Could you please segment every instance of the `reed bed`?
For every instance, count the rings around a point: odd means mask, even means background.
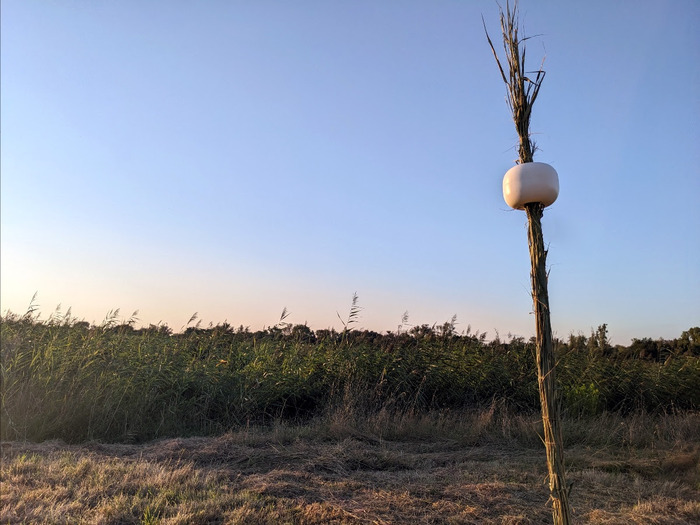
[[[224,324],[203,328],[194,326],[175,334],[166,325],[135,329],[134,322],[118,322],[115,315],[97,327],[63,314],[42,321],[30,311],[23,316],[7,313],[0,321],[0,380],[0,439],[40,441],[58,439],[71,443],[98,440],[108,442],[142,442],[157,438],[198,435],[214,435],[255,425],[307,423],[325,418],[358,421],[440,421],[441,416],[494,411],[525,418],[538,414],[539,402],[533,361],[534,343],[519,339],[487,341],[483,333],[456,333],[453,321],[440,326],[417,326],[406,332],[380,333],[350,329],[314,331],[304,325],[282,324],[257,332]],[[696,410],[700,405],[700,352],[691,331],[676,340],[655,345],[665,350],[655,357],[629,351],[633,347],[612,349],[599,334],[573,336],[557,345],[557,370],[564,412],[568,419],[609,414],[673,414]]]

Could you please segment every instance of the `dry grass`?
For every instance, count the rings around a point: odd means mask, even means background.
[[[488,412],[472,417],[378,418],[361,425],[341,415],[310,426],[241,431],[214,438],[177,438],[136,445],[91,443],[71,446],[56,441],[39,444],[3,442],[0,500],[0,523],[92,523],[195,524],[199,523],[400,524],[452,523],[457,524],[521,524],[548,523],[552,512],[545,504],[548,494],[543,448],[532,437],[533,419],[501,418]],[[567,449],[568,479],[574,482],[571,503],[577,523],[613,524],[646,523],[667,524],[700,523],[700,444],[687,438],[698,433],[698,415],[685,415],[655,423],[656,430],[649,431],[650,420],[628,422],[610,417],[593,423],[626,428],[611,431],[614,437],[605,443],[581,437],[582,429],[577,429],[578,442]],[[655,432],[658,438],[634,444],[623,438],[633,425],[641,433]]]

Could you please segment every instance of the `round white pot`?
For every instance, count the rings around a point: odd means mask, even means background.
[[[539,162],[532,162],[517,165],[507,171],[503,179],[503,193],[504,199],[509,206],[515,209],[524,209],[525,204],[536,202],[542,203],[545,207],[550,205],[557,199],[559,191],[559,182],[556,170],[548,164]]]

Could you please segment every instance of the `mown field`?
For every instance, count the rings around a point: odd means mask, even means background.
[[[551,524],[544,452],[536,434],[537,417],[507,416],[496,409],[473,413],[431,415],[397,418],[379,414],[372,420],[356,421],[343,414],[299,427],[280,425],[239,430],[214,437],[169,438],[141,444],[104,444],[96,441],[72,446],[56,440],[37,444],[22,442],[3,442],[0,484],[0,523],[163,524],[406,524]],[[699,416],[607,415],[566,421],[568,481],[573,482],[570,500],[576,524],[700,524]]]
[[[0,496],[0,523],[542,523],[548,520],[545,456],[538,433],[538,401],[532,343],[518,338],[487,342],[483,334],[456,331],[454,320],[439,326],[424,325],[382,334],[352,329],[353,309],[343,332],[284,323],[258,332],[223,324],[206,328],[191,326],[179,334],[162,325],[135,330],[133,322],[117,322],[116,315],[98,327],[58,313],[43,322],[30,312],[22,316],[6,313],[0,326],[2,476]],[[691,328],[672,341],[634,340],[628,348],[608,344],[605,324],[589,336],[575,335],[557,343],[558,374],[573,508],[581,523],[700,523],[700,328]]]

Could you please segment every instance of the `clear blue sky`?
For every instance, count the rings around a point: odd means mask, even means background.
[[[313,329],[341,326],[336,313],[346,318],[354,291],[362,308],[358,328],[394,331],[407,310],[410,324],[443,323],[456,314],[459,328],[529,337],[534,333],[524,212],[509,210],[501,195],[502,175],[515,163],[517,138],[505,101],[505,90],[483,33],[482,14],[493,37],[499,38],[498,7],[494,1],[135,1],[110,2],[2,0],[1,308],[23,313],[35,291],[44,319],[60,304],[78,317],[99,324],[110,309],[120,308],[125,319],[136,309],[141,324],[165,322],[178,331],[196,311],[205,324],[226,321],[256,329],[275,324],[285,306],[293,323],[307,323]],[[521,0],[524,34],[543,35],[528,42],[529,67],[536,70],[544,53],[547,75],[534,110],[532,129],[540,149],[535,160],[551,163],[560,174],[559,200],[544,212],[543,228],[549,248],[550,296],[554,334],[563,338],[607,323],[613,344],[627,344],[632,337],[673,338],[700,321],[700,3],[694,0],[560,2]]]

